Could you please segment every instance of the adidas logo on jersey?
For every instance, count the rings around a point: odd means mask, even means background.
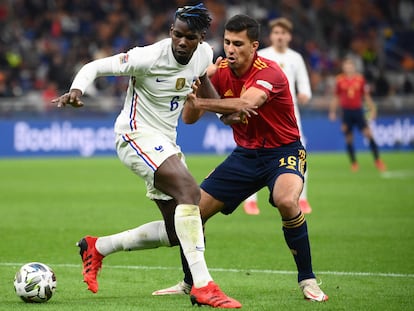
[[[229,89],[224,93],[224,97],[234,97],[234,94],[232,90],[230,89]]]

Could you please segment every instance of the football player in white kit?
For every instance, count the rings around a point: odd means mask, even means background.
[[[180,245],[189,265],[194,281],[190,294],[192,303],[203,304],[223,308],[241,308],[241,303],[225,295],[214,282],[208,270],[204,256],[204,238],[199,208],[200,192],[199,186],[186,167],[184,157],[176,141],[176,129],[179,117],[188,94],[192,92],[192,86],[195,80],[200,79],[202,85],[198,87],[198,96],[209,97],[218,97],[206,75],[207,67],[212,63],[213,53],[212,48],[203,41],[211,20],[207,9],[201,4],[194,6],[186,6],[177,10],[170,31],[170,38],[162,40],[152,45],[134,48],[127,52],[90,62],[82,67],[75,77],[69,92],[52,101],[59,107],[70,105],[74,107],[84,106],[80,99],[86,88],[99,76],[130,76],[124,106],[115,123],[116,141],[116,150],[121,161],[133,172],[145,180],[148,197],[156,202],[165,221],[155,221],[127,231],[103,237],[84,236],[78,243],[83,263],[83,275],[90,291],[98,292],[97,274],[101,267],[103,258],[112,253],[123,250],[127,251]],[[250,110],[239,100],[228,100],[225,105],[216,102],[201,108],[219,113],[226,113]]]
[[[297,52],[289,48],[289,44],[292,39],[293,24],[286,18],[282,17],[269,21],[270,35],[271,46],[257,51],[258,55],[274,61],[279,65],[287,76],[292,97],[294,104],[294,109],[297,122],[302,140],[302,144],[306,147],[306,143],[302,129],[300,113],[298,104],[305,104],[311,99],[312,93],[308,74],[305,63],[302,56]],[[247,214],[257,215],[260,211],[257,204],[257,192],[245,200],[244,205],[244,209]],[[307,199],[307,181],[308,177],[306,171],[304,186],[299,200],[299,204],[303,213],[311,213],[312,209]]]

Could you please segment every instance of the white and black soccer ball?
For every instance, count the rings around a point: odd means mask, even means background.
[[[37,262],[33,262],[23,265],[16,274],[14,281],[15,292],[23,301],[28,302],[42,303],[49,300],[55,292],[57,283],[55,274],[51,268],[45,264]]]

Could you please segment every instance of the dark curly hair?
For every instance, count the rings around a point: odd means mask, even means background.
[[[204,6],[202,2],[198,4],[193,6],[185,6],[176,10],[174,20],[179,19],[182,21],[186,22],[189,27],[193,30],[197,32],[205,32],[210,26],[212,20],[207,9]]]

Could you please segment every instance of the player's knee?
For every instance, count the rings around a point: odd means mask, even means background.
[[[276,205],[280,211],[290,211],[294,210],[298,208],[298,200],[296,199],[292,196],[282,196],[284,197],[277,198],[276,202],[275,200]]]
[[[183,187],[183,191],[178,194],[176,198],[175,198],[178,204],[192,204],[197,205],[199,204],[201,193],[200,195],[200,190],[199,186],[195,183],[188,183],[187,185]]]

